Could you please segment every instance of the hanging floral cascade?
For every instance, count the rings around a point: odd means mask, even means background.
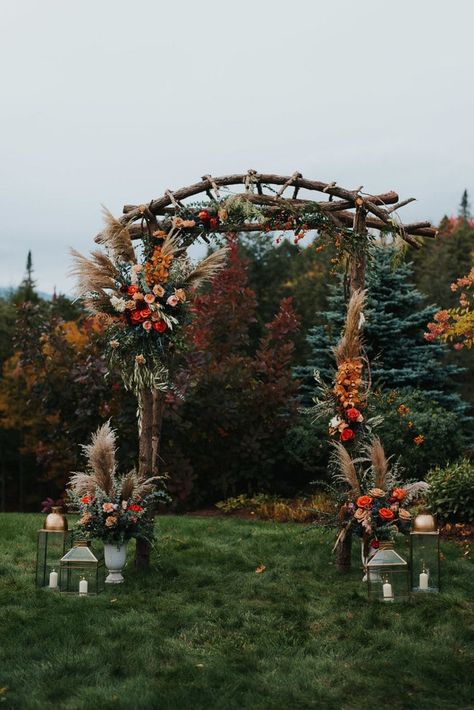
[[[346,443],[355,442],[380,422],[378,417],[367,417],[366,412],[367,408],[368,384],[364,377],[364,364],[362,330],[364,319],[363,311],[366,298],[366,291],[355,291],[348,304],[344,329],[340,340],[334,351],[337,368],[334,387],[330,387],[322,382],[318,372],[315,376],[321,396],[316,402],[315,412],[317,417],[326,415],[330,418],[328,428],[331,437],[338,437],[341,442]]]
[[[90,311],[98,316],[105,329],[107,344],[106,353],[112,366],[118,367],[127,388],[136,392],[145,387],[165,390],[169,383],[169,360],[180,336],[180,327],[188,316],[188,305],[192,291],[211,278],[224,265],[227,252],[226,246],[211,254],[196,267],[192,265],[181,245],[181,226],[174,224],[168,232],[161,230],[143,230],[141,248],[135,252],[129,230],[105,210],[106,228],[102,233],[100,242],[106,251],[94,250],[88,258],[72,250],[74,261],[72,272],[78,279],[78,291]]]
[[[429,342],[439,339],[452,344],[455,350],[470,349],[474,344],[474,266],[469,273],[451,284],[451,291],[455,293],[460,291],[458,307],[437,312],[434,317],[434,321],[427,324],[428,331],[424,335],[425,339]]]
[[[411,527],[411,514],[407,507],[415,498],[425,493],[429,486],[424,482],[400,483],[397,466],[391,466],[378,437],[373,437],[363,448],[363,456],[354,460],[342,443],[334,442],[334,454],[332,459],[333,477],[338,484],[342,483],[349,488],[347,500],[341,508],[339,515],[341,530],[336,541],[335,548],[351,532],[363,539],[367,546],[377,549],[382,541],[392,541],[400,534],[409,534]]]

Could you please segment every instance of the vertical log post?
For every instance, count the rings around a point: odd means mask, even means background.
[[[146,478],[159,474],[159,458],[161,439],[161,432],[166,393],[164,391],[144,389],[140,394],[139,401],[141,414],[139,436],[139,476]],[[145,539],[139,539],[136,544],[135,565],[136,569],[150,569],[151,544]]]
[[[352,258],[352,262],[350,265],[349,295],[351,296],[355,291],[364,289],[365,285],[366,258],[364,250],[361,250],[359,255]],[[336,564],[340,572],[348,572],[351,567],[352,537],[350,530],[348,530],[343,540],[338,544],[336,552]],[[362,205],[358,205],[356,211],[354,218],[353,230],[355,235],[361,239],[366,239],[366,217],[367,213]]]

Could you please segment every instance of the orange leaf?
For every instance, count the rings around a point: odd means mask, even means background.
[[[266,566],[262,564],[263,565],[258,566],[255,573],[260,574],[266,571]]]

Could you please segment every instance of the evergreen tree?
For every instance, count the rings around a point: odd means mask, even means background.
[[[394,247],[381,245],[376,247],[367,272],[368,299],[365,314],[364,336],[367,354],[371,367],[372,386],[393,389],[409,387],[416,388],[443,406],[463,412],[466,407],[455,390],[453,379],[463,371],[455,364],[447,365],[444,360],[448,348],[442,343],[426,343],[423,335],[426,324],[432,317],[437,308],[423,305],[424,297],[412,284],[413,268],[411,263],[394,264],[396,253]],[[332,349],[338,340],[344,321],[345,308],[342,285],[330,286],[329,308],[324,314],[322,323],[309,331],[308,340],[312,354],[310,361],[307,365],[296,369],[296,375],[302,379],[302,393],[305,401],[309,402],[314,393],[313,373],[316,368],[327,383],[333,380],[333,364]]]
[[[20,285],[14,295],[13,299],[16,304],[20,304],[25,302],[38,303],[40,298],[36,291],[36,285],[33,276],[33,263],[31,250],[28,251],[26,266],[26,273]]]
[[[466,221],[470,220],[471,216],[470,210],[470,206],[467,189],[465,189],[462,196],[459,211],[459,215],[462,219]]]

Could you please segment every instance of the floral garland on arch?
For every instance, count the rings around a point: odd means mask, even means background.
[[[105,210],[107,228],[102,233],[101,242],[106,251],[94,250],[88,258],[71,249],[74,261],[72,272],[78,279],[78,294],[84,298],[86,307],[99,318],[104,327],[107,344],[106,351],[110,365],[119,369],[126,387],[136,392],[144,388],[166,390],[169,385],[169,372],[170,360],[180,340],[180,328],[187,319],[192,292],[202,284],[209,281],[224,265],[228,249],[224,247],[212,253],[196,266],[191,263],[181,245],[181,229],[174,225],[169,232],[160,230],[144,231],[142,245],[135,251],[129,230]]]

